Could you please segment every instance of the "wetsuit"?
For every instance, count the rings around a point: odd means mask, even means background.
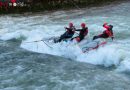
[[[75,32],[74,29],[75,31],[75,27],[71,27],[73,28],[66,28],[65,27],[66,31],[63,35],[60,36],[59,42],[61,42],[63,39],[72,38]]]
[[[80,31],[79,36],[75,37],[78,42],[79,42],[84,39],[84,38],[88,33],[88,28],[86,27],[87,28],[78,29],[74,31]]]
[[[100,38],[107,38],[111,37],[113,41],[113,29],[112,31],[113,26],[112,25],[108,25],[104,24],[103,27],[107,30],[103,31],[103,33],[97,36],[95,36],[94,35],[93,40]]]

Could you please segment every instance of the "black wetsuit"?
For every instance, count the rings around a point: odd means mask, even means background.
[[[88,28],[86,27],[87,28],[78,29],[74,31],[80,31],[79,36],[78,36],[74,38],[79,38],[80,39],[79,42],[84,39],[84,38],[88,33]]]
[[[60,38],[58,42],[61,42],[63,39],[72,38],[74,34],[74,31],[72,31],[76,29],[73,27],[71,28],[66,28],[67,31],[62,35],[61,34]]]

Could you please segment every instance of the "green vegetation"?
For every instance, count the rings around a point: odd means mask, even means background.
[[[12,13],[16,13],[31,12],[38,12],[48,10],[53,10],[62,9],[66,9],[80,7],[80,8],[85,7],[97,6],[111,3],[115,1],[120,1],[118,0],[26,0],[29,2],[24,2],[24,5],[26,6],[18,6],[14,7],[8,6],[8,8],[3,8],[5,7],[0,8],[0,14]]]

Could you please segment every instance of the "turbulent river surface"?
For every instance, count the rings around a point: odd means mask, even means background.
[[[0,77],[0,90],[130,90],[130,2],[123,2],[123,3],[101,7],[96,7],[88,9],[84,8],[84,9],[79,10],[59,11],[51,13],[46,13],[24,16],[26,15],[10,15],[0,16]],[[56,36],[60,36],[65,31],[64,27],[68,25],[69,22],[73,22],[75,24],[76,28],[80,28],[80,23],[85,22],[89,29],[89,36],[86,38],[92,39],[93,36],[102,32],[103,28],[102,26],[105,21],[114,26],[114,34],[115,38],[114,41],[96,50],[91,51],[87,53],[82,53],[80,49],[74,45],[70,46],[67,42],[58,43],[54,45],[49,44],[49,46],[45,44],[47,42],[39,41],[42,39]],[[37,40],[39,42],[33,42]],[[52,48],[48,47],[51,46]]]

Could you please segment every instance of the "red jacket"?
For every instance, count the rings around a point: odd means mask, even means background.
[[[102,26],[106,29],[103,33],[107,34],[110,38],[111,37],[113,36],[113,32],[109,25],[105,24]]]

